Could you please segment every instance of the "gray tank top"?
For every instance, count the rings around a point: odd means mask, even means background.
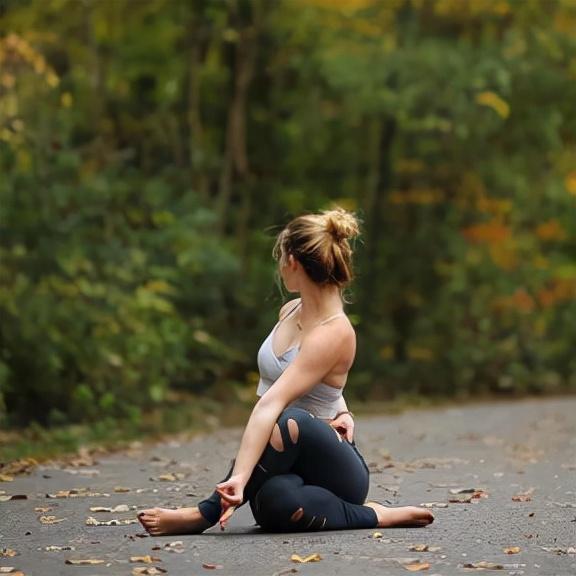
[[[279,320],[261,346],[258,352],[257,360],[260,378],[256,393],[260,398],[281,375],[298,353],[300,346],[292,346],[279,356],[273,352],[272,341],[275,331],[282,320]],[[339,405],[339,399],[342,395],[342,389],[320,382],[311,391],[292,402],[288,406],[300,407],[323,419],[332,419],[338,411]],[[297,304],[283,319],[284,320],[296,310],[301,304]],[[321,322],[323,324],[334,318],[345,314],[339,313]]]

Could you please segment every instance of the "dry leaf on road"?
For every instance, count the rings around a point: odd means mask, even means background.
[[[137,567],[133,568],[132,573],[133,576],[155,576],[161,574],[167,573],[167,570],[159,567],[152,566],[150,567]]]
[[[291,561],[301,563],[313,562],[320,561],[322,558],[320,554],[316,553],[315,553],[303,558],[296,554],[292,554],[291,559]]]
[[[410,551],[423,552],[436,552],[441,550],[441,547],[437,546],[430,546],[427,544],[415,544],[410,546],[409,546],[408,550]]]
[[[520,547],[516,546],[512,547],[505,547],[503,551],[507,554],[517,554],[521,551]]]
[[[121,504],[114,507],[104,507],[98,506],[94,507],[90,507],[90,512],[113,512],[111,513],[127,512],[131,510],[134,510],[138,507],[134,506],[129,506],[125,504]]]
[[[99,521],[93,517],[89,517],[84,524],[91,526],[115,526],[133,524],[139,523],[137,519],[114,519],[107,521]]]
[[[448,503],[442,502],[425,502],[427,503],[422,503],[420,506],[427,508],[446,508],[448,507]]]
[[[463,564],[463,567],[466,568],[478,570],[503,570],[504,566],[496,563],[484,561],[473,563],[467,563]]]
[[[425,562],[424,563],[418,562],[416,563],[402,565],[407,571],[416,572],[427,570],[430,568],[430,564]]]
[[[151,564],[155,562],[161,562],[161,559],[150,555],[146,555],[144,556],[134,556],[130,557],[130,562],[133,563],[142,563]]]
[[[49,516],[41,516],[39,517],[39,521],[43,524],[51,525],[52,524],[56,524],[62,522],[66,520],[66,518],[62,518],[58,519],[57,517],[52,515],[47,515]]]
[[[533,487],[530,489],[512,496],[512,501],[517,502],[528,502],[532,500],[532,495],[534,491]]]
[[[65,563],[71,565],[98,565],[103,564],[107,561],[100,559],[79,559],[75,560],[71,559],[67,559],[66,558]]]
[[[18,553],[18,552],[12,549],[8,548],[2,548],[0,551],[0,558],[4,558],[13,557],[19,554]]]

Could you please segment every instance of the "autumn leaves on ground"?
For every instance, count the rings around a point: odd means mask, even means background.
[[[410,571],[446,575],[493,569],[508,574],[570,576],[576,567],[575,424],[576,398],[483,404],[411,411],[398,415],[366,416],[357,419],[356,441],[372,472],[369,497],[394,505],[421,505],[433,509],[436,521],[426,528],[377,529],[279,534],[267,534],[255,525],[248,506],[238,509],[224,532],[216,526],[199,535],[153,538],[143,532],[136,518],[137,511],[152,506],[191,506],[207,495],[222,478],[240,442],[242,428],[219,428],[188,440],[176,439],[145,447],[136,442],[122,453],[84,452],[57,462],[28,467],[24,461],[3,472],[0,494],[0,572],[31,575],[86,574],[198,574],[217,569],[220,574],[280,575],[307,571],[304,566],[313,563],[320,574],[402,574]]]

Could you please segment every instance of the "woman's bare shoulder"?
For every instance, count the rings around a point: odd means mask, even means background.
[[[297,305],[301,300],[301,298],[295,298],[285,303],[280,309],[279,314],[279,318],[280,320]]]

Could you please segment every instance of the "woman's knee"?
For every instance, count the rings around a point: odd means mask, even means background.
[[[300,408],[290,407],[283,410],[276,422],[271,436],[270,443],[274,449],[280,452],[285,451],[284,439],[288,437],[292,445],[297,444],[300,438],[301,430],[306,429],[306,425],[312,417],[310,413]]]

